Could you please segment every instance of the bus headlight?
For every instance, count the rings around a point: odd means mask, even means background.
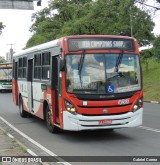
[[[75,114],[76,113],[76,109],[73,104],[66,100],[64,100],[65,104],[65,106],[66,110],[70,112]]]
[[[132,111],[134,112],[141,108],[142,106],[143,108],[143,98],[140,98],[133,107],[133,110]]]

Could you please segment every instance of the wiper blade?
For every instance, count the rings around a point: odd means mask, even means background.
[[[119,55],[116,62],[115,68],[115,72],[118,72],[119,66],[121,62],[123,57],[124,51],[122,49],[122,51]]]
[[[80,78],[81,86],[82,86],[81,74],[83,66],[85,54],[85,50],[84,50],[81,56],[80,61],[78,65],[78,73]]]

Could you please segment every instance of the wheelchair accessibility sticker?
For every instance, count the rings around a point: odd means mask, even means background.
[[[112,85],[108,85],[107,88],[107,92],[110,93],[114,93],[114,86]]]

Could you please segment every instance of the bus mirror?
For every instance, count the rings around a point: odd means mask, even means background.
[[[45,84],[41,84],[41,87],[42,91],[48,90],[47,89],[47,85]]]
[[[60,71],[64,71],[65,69],[65,60],[64,59],[60,59]]]

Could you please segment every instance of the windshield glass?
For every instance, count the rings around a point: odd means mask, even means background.
[[[120,54],[116,53],[112,54],[93,54],[71,55],[67,55],[66,58],[66,87],[68,92],[73,93],[85,93],[102,94],[119,93],[140,90],[141,88],[141,79],[140,75],[139,56],[134,54],[123,54],[120,61],[117,67],[117,61],[119,57]]]
[[[7,67],[7,69],[3,68],[0,68],[0,80],[11,80],[12,78],[12,68],[8,69]]]

